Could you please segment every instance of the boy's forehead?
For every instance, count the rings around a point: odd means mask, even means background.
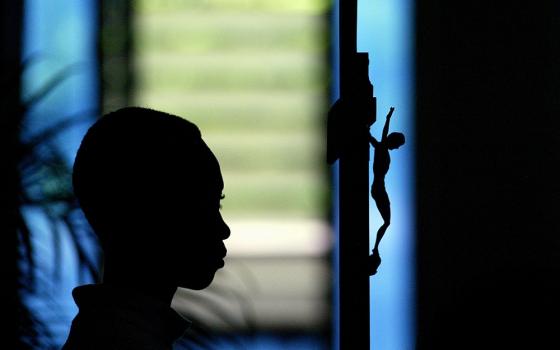
[[[193,184],[196,186],[201,186],[205,191],[220,192],[224,189],[224,183],[219,163],[217,159],[205,143],[198,163],[199,164],[189,164],[194,167],[193,171],[198,174],[197,179],[198,184]]]

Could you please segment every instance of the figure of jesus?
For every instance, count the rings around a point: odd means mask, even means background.
[[[385,186],[385,177],[389,169],[390,163],[390,151],[398,148],[405,143],[405,139],[404,134],[398,132],[388,133],[391,118],[395,107],[391,107],[389,112],[386,117],[386,121],[383,130],[381,140],[379,141],[370,135],[370,143],[374,148],[373,174],[374,178],[371,190],[371,194],[381,215],[383,222],[382,226],[378,229],[375,244],[372,253],[369,258],[369,274],[374,275],[377,271],[377,269],[381,262],[378,248],[381,240],[390,224],[391,216],[390,201]]]

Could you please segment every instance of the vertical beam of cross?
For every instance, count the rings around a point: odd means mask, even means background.
[[[369,157],[368,126],[364,121],[363,110],[354,103],[345,103],[356,98],[356,83],[364,78],[369,82],[367,75],[367,54],[358,54],[356,46],[357,28],[357,0],[339,0],[340,17],[339,22],[340,74],[340,98],[345,102],[340,122],[344,125],[339,163],[339,212],[340,228],[339,241],[340,263],[339,271],[340,275],[340,349],[353,349],[362,350],[370,348],[369,277],[366,269],[369,252]]]

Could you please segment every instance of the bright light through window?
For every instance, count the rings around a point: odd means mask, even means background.
[[[249,329],[323,332],[330,327],[330,265],[327,256],[330,251],[330,229],[325,218],[328,208],[328,187],[324,157],[323,127],[326,113],[328,26],[326,14],[330,3],[326,0],[256,1],[163,1],[144,0],[134,2],[135,11],[134,28],[136,35],[135,53],[137,85],[134,104],[165,111],[185,117],[198,125],[206,141],[221,163],[225,184],[222,212],[233,233],[226,243],[229,251],[225,269],[218,272],[215,282],[206,293],[181,290],[174,302],[174,307],[225,331],[243,331]],[[200,299],[213,305],[229,317],[221,318],[196,306]],[[230,291],[243,297],[241,303]]]

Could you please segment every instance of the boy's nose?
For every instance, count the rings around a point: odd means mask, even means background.
[[[225,222],[221,216],[220,214],[220,225],[221,223],[220,231],[223,240],[224,240],[230,237],[231,231],[229,227]]]
[[[224,240],[230,237],[231,231],[228,225],[224,223],[224,231],[223,236],[224,238],[223,237]]]

